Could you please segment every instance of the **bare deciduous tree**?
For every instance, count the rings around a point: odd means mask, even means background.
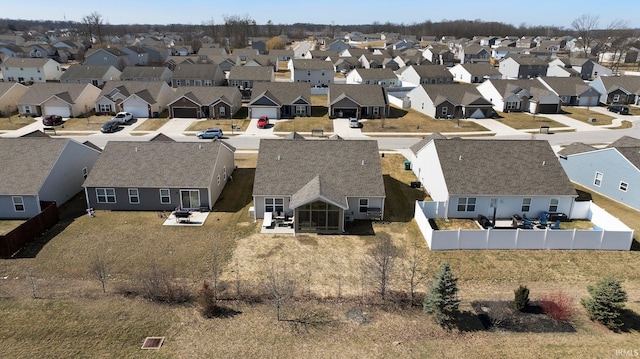
[[[215,240],[212,247],[211,254],[211,259],[210,266],[211,264],[212,285],[211,287],[214,301],[218,301],[220,289],[219,282],[220,284],[220,278],[222,275],[226,266],[226,254],[220,240]]]
[[[266,290],[273,298],[276,308],[276,317],[278,321],[282,321],[281,310],[286,301],[290,299],[294,296],[297,285],[296,281],[287,270],[286,267],[280,268],[276,268],[272,263],[267,270]]]
[[[423,282],[426,277],[426,275],[422,269],[421,264],[424,260],[424,257],[421,253],[417,242],[412,243],[412,250],[410,260],[410,264],[408,273],[407,277],[409,283],[410,305],[413,306],[415,305],[415,292],[417,287]]]
[[[572,22],[572,28],[577,32],[578,41],[583,47],[584,57],[588,57],[591,51],[591,46],[594,40],[594,31],[597,30],[599,22],[599,16],[587,14],[583,14]]]
[[[368,255],[365,259],[364,265],[370,276],[382,300],[386,300],[387,293],[392,281],[395,268],[395,260],[399,253],[398,248],[393,244],[390,234],[382,232],[377,234],[375,246],[369,250]]]
[[[97,12],[93,12],[89,15],[87,15],[82,18],[82,23],[88,34],[89,40],[92,44],[94,35],[101,46],[102,45],[103,37],[103,31],[104,21],[101,15]]]
[[[103,258],[104,257],[97,252],[92,259],[90,263],[90,272],[93,277],[100,282],[102,287],[103,293],[106,293],[106,284],[108,279],[109,271],[109,263]]]

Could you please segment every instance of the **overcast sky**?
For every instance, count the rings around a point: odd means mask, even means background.
[[[630,28],[640,28],[640,0],[617,0],[610,3],[592,0],[575,1],[541,0],[526,1],[518,0],[450,0],[386,1],[372,0],[368,1],[322,0],[311,1],[249,0],[214,1],[208,0],[125,0],[94,1],[44,0],[24,0],[20,1],[4,0],[0,17],[4,18],[38,20],[65,20],[79,21],[86,15],[97,12],[110,24],[201,24],[206,22],[223,23],[224,15],[248,16],[260,24],[265,24],[270,20],[275,24],[307,23],[345,25],[352,24],[369,24],[374,22],[404,24],[419,23],[429,20],[435,22],[460,19],[471,20],[494,21],[515,25],[571,27],[571,22],[582,14],[594,14],[600,16],[599,27],[604,28],[614,20],[624,20]]]

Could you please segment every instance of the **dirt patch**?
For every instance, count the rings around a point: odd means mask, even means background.
[[[544,314],[539,305],[535,302],[532,303],[526,312],[521,312],[515,309],[512,302],[508,301],[476,301],[470,303],[486,330],[497,332],[502,331],[517,332],[540,333],[564,333],[577,332],[570,322],[556,321]]]

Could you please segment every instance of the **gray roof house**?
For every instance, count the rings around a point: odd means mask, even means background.
[[[640,77],[634,76],[599,76],[588,84],[597,90],[601,95],[599,101],[607,104],[613,103],[620,104],[640,104]]]
[[[423,65],[413,65],[405,67],[399,69],[396,73],[403,86],[417,86],[423,84],[450,84],[454,82],[454,79],[452,74],[447,67],[440,65],[425,64]]]
[[[170,211],[178,207],[182,209],[197,210],[203,208],[212,209],[235,168],[234,156],[235,148],[223,141],[218,141],[198,143],[161,141],[143,142],[109,141],[83,185],[87,201],[87,206],[99,210],[165,210]],[[184,160],[187,153],[190,160]]]
[[[110,65],[115,67],[121,70],[128,66],[132,66],[136,64],[130,62],[129,55],[118,48],[114,47],[105,47],[107,48],[93,49],[89,49],[85,55],[84,65]]]
[[[449,69],[454,78],[454,81],[465,83],[481,83],[490,79],[501,79],[502,75],[494,66],[487,63],[467,63],[463,64],[458,64]]]
[[[107,80],[108,81],[119,80],[121,75],[121,71],[110,65],[70,65],[60,78],[60,82],[65,83],[90,83],[97,87],[102,88]]]
[[[291,76],[290,78],[291,82],[307,82],[314,86],[326,86],[332,84],[334,79],[335,67],[331,61],[325,61],[318,59],[291,59],[288,64],[288,68],[291,72]]]
[[[17,111],[17,100],[26,93],[29,88],[19,83],[13,82],[0,82],[0,112],[2,117],[6,116],[11,113]]]
[[[59,80],[63,73],[63,71],[59,63],[52,59],[44,58],[24,58],[8,57],[2,62],[1,66],[3,78],[5,82],[19,82],[24,83],[31,82],[35,83],[38,82],[55,81]]]
[[[564,106],[598,106],[599,100],[601,94],[594,88],[585,83],[583,80],[578,77],[568,77],[564,78],[560,77],[538,77],[536,80],[560,97]]]
[[[180,64],[175,67],[171,83],[172,87],[187,86],[222,86],[224,83],[224,73],[216,64]]]
[[[173,74],[172,70],[167,67],[163,66],[129,66],[125,67],[120,76],[120,79],[126,81],[140,81],[144,82],[161,81],[171,84]]]
[[[443,202],[447,218],[477,218],[478,214],[492,218],[495,210],[495,219],[510,219],[514,214],[536,218],[543,212],[559,212],[570,214],[577,193],[548,142],[539,140],[514,140],[434,139],[419,147],[412,147],[411,169],[435,202]]]
[[[27,137],[25,138],[0,138],[0,153],[2,153],[2,167],[0,185],[0,219],[25,219],[33,217],[41,212],[43,207],[41,202],[55,202],[59,207],[82,190],[82,183],[101,153],[72,139],[67,139],[43,137]]]
[[[498,112],[519,112],[524,111],[532,113],[560,113],[562,110],[562,101],[558,95],[544,86],[541,82],[524,79],[518,80],[488,80],[477,86],[478,91],[494,105],[494,110]]]
[[[525,79],[543,76],[547,76],[548,63],[547,61],[536,56],[518,55],[511,55],[503,58],[499,64],[499,71],[503,74],[504,78],[511,79]]]
[[[447,84],[445,85],[422,85],[415,88],[408,93],[411,100],[411,108],[417,111],[436,119],[483,118],[490,118],[493,114],[493,104],[480,93],[475,85],[469,84]]]
[[[571,144],[558,152],[561,164],[566,173],[572,181],[595,192],[640,211],[640,139],[625,136],[615,141],[605,148],[600,149],[580,143]]]
[[[243,66],[232,66],[228,75],[228,85],[230,86],[239,88],[245,99],[251,98],[251,89],[258,83],[275,82],[275,77],[273,67]]]
[[[254,215],[256,219],[271,217],[267,213],[293,218],[293,228],[295,232],[340,233],[345,230],[345,222],[357,219],[381,219],[384,213],[385,191],[377,142],[372,140],[321,141],[298,139],[261,139],[253,187]]]
[[[249,118],[258,118],[265,115],[271,119],[282,119],[311,116],[311,86],[307,83],[287,83],[273,82],[271,83],[256,83],[253,88],[251,98],[248,104]]]
[[[240,92],[237,88],[225,86],[205,87],[192,87],[183,86],[176,89],[174,97],[168,104],[170,116],[174,118],[231,118],[242,106],[242,97]]]
[[[399,81],[397,75],[389,68],[374,68],[370,69],[362,68],[351,70],[346,76],[346,84],[379,84],[388,87],[393,87],[397,86]]]
[[[88,112],[93,108],[93,104],[100,94],[100,89],[93,85],[88,83],[52,83],[35,83],[18,99],[17,103],[19,112],[24,115],[34,116],[49,115],[58,115],[66,118],[79,116]]]
[[[364,84],[355,85],[351,84],[339,85],[333,84],[329,86],[328,97],[328,110],[329,116],[340,117],[354,117],[359,119],[366,118],[385,118],[389,116],[390,106],[385,87],[375,84],[368,85]]]
[[[113,81],[108,81],[95,101],[95,111],[99,113],[112,113],[122,111],[130,112],[135,118],[149,118],[154,117],[154,114],[163,112],[167,107],[168,102],[174,97],[175,93],[165,82]]]

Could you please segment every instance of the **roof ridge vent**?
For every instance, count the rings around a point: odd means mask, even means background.
[[[365,160],[363,159],[361,163],[362,166],[366,165],[365,164]]]
[[[463,160],[463,156],[461,155],[460,154],[458,159],[459,161]]]
[[[280,155],[279,156],[278,154],[277,159],[279,162],[282,158],[282,156]]]

